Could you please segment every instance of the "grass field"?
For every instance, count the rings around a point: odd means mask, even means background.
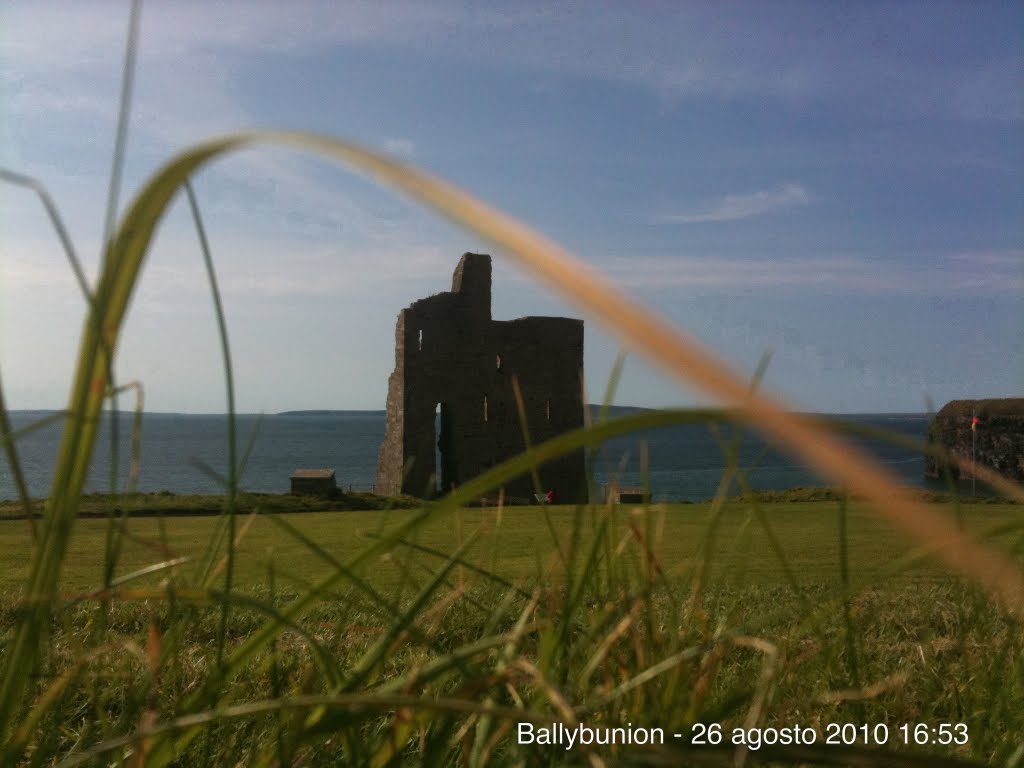
[[[669,580],[686,581],[702,557],[713,565],[712,576],[727,576],[734,584],[777,585],[787,583],[786,567],[802,586],[835,585],[840,577],[836,502],[763,503],[767,523],[781,545],[781,556],[772,546],[767,529],[758,522],[750,504],[730,501],[721,509],[717,533],[709,549],[702,551],[712,515],[711,504],[658,505],[650,509],[620,507],[613,539],[630,536],[630,524],[645,528],[648,517],[660,531],[661,564]],[[559,577],[555,537],[563,551],[568,544],[576,512],[572,507],[513,507],[504,509],[464,509],[456,519],[434,519],[419,530],[413,542],[448,556],[464,541],[474,538],[463,559],[527,587]],[[189,516],[128,518],[124,528],[129,535],[120,557],[118,576],[170,558],[189,558],[180,568],[187,580],[219,525],[219,517]],[[265,581],[269,562],[273,561],[278,580],[309,584],[331,571],[330,563],[312,556],[300,542],[288,536],[266,516],[254,515],[237,550],[238,584],[256,586]],[[880,580],[927,581],[939,579],[941,571],[923,565],[894,572],[893,564],[914,550],[906,538],[861,505],[851,504],[847,516],[849,565],[858,580],[869,584]],[[324,512],[290,515],[285,520],[341,562],[350,560],[378,534],[419,513],[413,510]],[[81,519],[63,570],[62,589],[69,593],[95,589],[102,581],[103,552],[108,523],[103,519]],[[24,520],[0,520],[0,592],[15,592],[27,579],[29,531]],[[976,535],[1009,527],[1009,532],[993,539],[1009,546],[1018,534],[1012,527],[1024,525],[1024,507],[1016,504],[964,504],[960,511],[967,529]],[[407,548],[381,557],[366,574],[369,581],[382,589],[396,586],[409,564],[422,561],[424,567],[437,567],[440,558]],[[168,497],[166,510],[216,509],[220,501],[213,497]],[[293,512],[332,504],[271,496]],[[593,512],[583,514],[584,533],[593,534]],[[935,506],[953,516],[952,506]]]
[[[323,512],[242,517],[234,567],[236,596],[226,616],[213,580],[200,573],[225,518],[208,515],[128,518],[115,578],[171,557],[187,561],[81,602],[75,597],[101,586],[108,521],[80,519],[65,562],[60,590],[66,601],[53,613],[52,652],[37,683],[39,695],[60,688],[29,742],[29,753],[72,756],[99,765],[121,737],[154,722],[174,723],[184,703],[215,685],[220,702],[201,731],[180,728],[169,733],[177,764],[421,764],[426,753],[442,764],[554,764],[586,758],[588,751],[516,747],[507,720],[444,710],[466,704],[513,708],[523,717],[663,727],[686,737],[664,749],[602,748],[602,760],[687,762],[698,758],[689,742],[699,723],[720,723],[724,729],[808,726],[823,738],[839,723],[885,727],[889,743],[818,746],[809,755],[776,745],[749,755],[792,763],[893,764],[941,765],[957,758],[1014,765],[1024,727],[1024,646],[1019,625],[972,587],[921,558],[909,565],[913,545],[857,503],[842,512],[838,502],[748,503],[654,505],[649,508],[466,508],[426,521],[411,538],[390,545],[339,579],[339,569],[420,510]],[[0,640],[5,646],[16,626],[30,540],[27,520],[4,520],[0,525]],[[988,503],[934,506],[1018,559],[1024,506]],[[284,613],[310,593],[315,598],[274,641],[221,673],[220,649],[237,659],[274,612]],[[903,744],[898,728],[920,722],[963,724],[966,744]],[[711,764],[734,764],[735,747],[699,752]],[[99,744],[101,752],[78,751],[75,744]]]

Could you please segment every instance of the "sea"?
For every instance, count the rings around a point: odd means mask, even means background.
[[[250,492],[283,493],[289,491],[291,473],[298,468],[334,468],[339,486],[345,489],[373,490],[378,450],[384,434],[384,411],[311,411],[266,415],[237,415],[238,454],[246,456],[240,486]],[[732,425],[721,426],[717,437],[706,424],[663,427],[611,440],[592,453],[595,485],[640,486],[645,472],[655,500],[700,501],[714,496],[726,464],[719,441],[732,435]],[[224,415],[145,413],[141,421],[136,488],[142,492],[167,491],[178,494],[222,494],[227,473],[228,418]],[[828,484],[801,460],[775,447],[754,432],[743,433],[737,456],[752,486],[760,490],[778,490]],[[18,456],[31,496],[48,496],[62,427],[61,420],[30,430],[53,413],[37,411],[10,412]],[[908,485],[940,490],[942,485],[925,477],[923,454],[876,438],[858,437],[850,441],[873,456]],[[926,438],[928,414],[868,414],[835,417],[922,441]],[[111,489],[109,416],[105,418],[85,492],[107,492]],[[134,413],[121,413],[118,423],[118,488],[124,490],[131,463]],[[7,459],[0,459],[0,500],[16,499],[16,489]],[[612,416],[632,410],[615,408]]]

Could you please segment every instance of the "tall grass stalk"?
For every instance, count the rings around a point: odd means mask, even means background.
[[[214,306],[223,361],[226,391],[228,423],[227,452],[228,462],[225,509],[228,521],[227,532],[227,547],[225,569],[225,592],[230,595],[233,587],[236,529],[236,507],[238,487],[238,476],[235,391],[233,369],[226,320],[210,248],[197,199],[192,185],[187,179],[184,185],[190,209],[196,228]],[[223,661],[230,605],[226,600],[222,608],[220,629],[218,637],[218,662]]]
[[[4,452],[7,462],[11,469],[12,475],[18,495],[30,532],[33,544],[37,543],[37,534],[35,517],[32,508],[31,500],[18,455],[13,431],[4,399],[2,379],[0,382],[0,440],[3,444]]]
[[[138,46],[141,0],[132,0],[126,39],[115,141],[112,160],[102,240],[101,261],[106,257],[119,210],[120,194],[123,176],[135,72],[135,63]],[[120,442],[119,438],[120,426],[118,399],[120,389],[116,384],[114,373],[114,360],[112,351],[108,354],[107,392],[110,402],[109,428],[110,434],[109,491],[111,498],[111,508],[108,514],[108,535],[106,545],[106,559],[108,564],[112,559],[117,537],[113,500],[120,491],[118,477]],[[105,614],[105,605],[100,613]]]

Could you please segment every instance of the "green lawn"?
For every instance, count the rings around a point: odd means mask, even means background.
[[[527,584],[559,577],[561,571],[551,529],[556,532],[563,552],[568,549],[576,511],[570,507],[517,507],[502,509],[464,509],[454,516],[432,519],[415,534],[414,543],[449,554],[461,541],[474,537],[465,559],[510,580]],[[838,504],[834,502],[766,503],[761,507],[795,579],[804,586],[833,584],[839,579]],[[786,583],[786,572],[766,530],[748,503],[733,502],[726,505],[709,549],[712,576],[723,575],[731,582],[770,585]],[[710,503],[657,506],[648,512],[634,512],[624,506],[616,516],[608,538],[616,544],[650,526],[660,540],[660,564],[668,577],[688,577],[697,563],[711,520]],[[221,522],[214,516],[180,516],[161,519],[150,517],[129,519],[118,575],[177,556],[198,561]],[[240,544],[236,563],[239,585],[264,583],[270,560],[279,579],[308,582],[328,574],[332,567],[265,517],[254,516]],[[326,512],[286,515],[282,518],[343,563],[366,547],[371,537],[409,518],[415,510]],[[852,504],[848,513],[849,562],[854,583],[890,578],[894,562],[912,550],[905,537],[879,521],[865,505]],[[89,517],[78,520],[63,573],[63,589],[72,593],[95,588],[100,582],[108,521]],[[0,525],[0,591],[8,595],[20,588],[28,574],[29,528],[25,520],[1,520]],[[442,562],[436,557],[402,547],[371,562],[365,575],[380,587],[394,586],[407,566],[421,572]],[[980,535],[1000,527],[1024,526],[1024,507],[1010,504],[965,505],[962,510],[966,528]],[[932,580],[939,572],[924,566],[901,573],[900,579]],[[591,512],[583,513],[581,550],[586,550],[593,530]],[[1007,547],[1020,530],[993,539]],[[239,520],[240,529],[251,520],[248,514]],[[162,526],[169,550],[163,555]],[[950,505],[934,506],[953,515]]]
[[[48,670],[34,681],[24,719],[56,679],[69,681],[24,743],[55,761],[84,744],[111,744],[103,754],[116,762],[121,738],[152,716],[166,723],[192,710],[217,712],[198,736],[170,734],[182,765],[243,764],[299,764],[385,764],[393,743],[403,745],[398,765],[454,764],[484,733],[493,752],[481,764],[563,764],[564,752],[516,746],[508,731],[518,718],[564,718],[563,699],[591,723],[643,723],[690,735],[696,722],[742,727],[757,706],[763,727],[803,725],[823,736],[836,723],[882,723],[895,735],[902,723],[957,723],[971,734],[964,745],[858,744],[888,751],[852,765],[881,763],[899,753],[976,759],[979,764],[1004,764],[1020,751],[1024,722],[1024,652],[1021,625],[969,584],[926,562],[900,564],[912,546],[860,504],[850,505],[846,520],[851,589],[846,600],[840,578],[839,505],[836,501],[770,502],[759,508],[734,500],[716,516],[711,504],[678,504],[644,510],[551,508],[465,509],[426,521],[408,544],[386,546],[362,564],[356,580],[341,577],[327,590],[309,591],[308,585],[334,572],[324,556],[349,563],[379,536],[419,514],[418,510],[322,512],[240,517],[234,589],[250,594],[222,602],[224,575],[209,581],[210,590],[188,588],[207,551],[216,545],[224,518],[210,515],[128,518],[116,576],[174,557],[187,557],[170,590],[127,592],[118,599],[71,600],[54,608]],[[31,542],[27,520],[0,520],[0,651],[10,644],[23,611],[17,601],[28,569]],[[101,585],[108,522],[97,517],[77,520],[61,583],[68,597]],[[1024,506],[985,502],[960,509],[965,527],[990,541],[1019,559]],[[688,738],[654,753],[624,749],[604,754],[637,765],[656,754],[666,764],[689,764]],[[230,715],[232,702],[289,701],[299,720],[262,710]],[[308,694],[332,703],[326,722],[297,727],[311,710]],[[261,636],[270,617],[306,600],[294,623]],[[759,756],[776,764],[808,764],[808,754],[782,748]],[[464,565],[431,584],[450,553],[469,540]],[[415,730],[405,731],[395,711],[394,694],[409,695]],[[486,701],[507,708],[499,719],[477,718]],[[835,749],[819,743],[811,753],[819,760],[836,760]],[[165,571],[131,584],[149,588],[171,573]],[[734,754],[726,747],[711,764],[733,765]],[[576,529],[576,567],[565,568]],[[480,570],[525,588],[517,592]],[[436,701],[454,702],[452,711],[430,707]],[[933,508],[954,516],[948,503]]]

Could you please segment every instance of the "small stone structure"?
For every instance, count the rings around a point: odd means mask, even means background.
[[[616,502],[624,504],[645,504],[651,501],[650,496],[642,486],[621,486],[617,488],[613,486],[613,497]]]
[[[452,290],[418,300],[399,313],[396,328],[396,363],[389,379],[385,436],[379,451],[376,487],[379,493],[425,497],[446,491],[524,450],[524,440],[512,381],[517,380],[522,396],[529,437],[534,444],[583,425],[582,375],[584,330],[582,320],[552,317],[528,317],[499,322],[491,319],[491,258],[486,255],[465,253],[453,275]],[[554,489],[562,503],[586,501],[584,454],[581,450],[538,467],[541,490]],[[536,488],[530,473],[505,484],[506,499],[531,499]]]
[[[940,444],[953,453],[970,459],[973,453],[975,460],[1009,478],[1020,482],[1024,481],[1024,398],[957,400],[947,403],[936,415],[929,428],[929,441]],[[931,477],[943,478],[943,466],[934,458],[928,455],[925,472]],[[953,478],[960,478],[960,471],[953,465],[951,469]],[[976,416],[977,423],[972,433],[972,420]]]
[[[298,495],[332,496],[337,493],[335,469],[296,469],[291,477],[291,493]]]

